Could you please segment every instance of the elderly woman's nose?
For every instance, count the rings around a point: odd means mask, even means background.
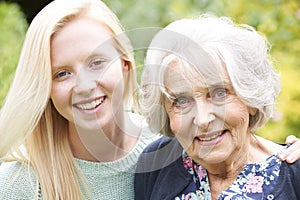
[[[195,109],[194,114],[194,119],[193,121],[196,126],[198,126],[199,129],[203,131],[207,131],[211,122],[215,119],[215,114],[214,116],[212,106],[210,103],[204,102],[198,102],[197,105],[197,109]]]

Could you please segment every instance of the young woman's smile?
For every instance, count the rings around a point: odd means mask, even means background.
[[[81,102],[75,103],[73,105],[75,110],[76,109],[77,109],[87,114],[93,114],[99,111],[105,102],[106,97],[105,96],[101,96],[103,97],[96,98],[92,100],[89,100]]]
[[[79,19],[69,23],[64,28],[54,35],[51,41],[51,59],[53,79],[51,99],[58,112],[69,121],[77,126],[85,129],[94,130],[106,127],[112,127],[115,120],[117,110],[122,110],[122,100],[124,89],[123,73],[126,69],[125,62],[121,60],[118,52],[115,47],[114,41],[108,28],[100,23],[87,18],[85,19]]]

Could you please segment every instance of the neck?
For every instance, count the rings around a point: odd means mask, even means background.
[[[280,146],[267,140],[261,138],[251,134],[248,140],[238,149],[231,154],[225,161],[218,163],[213,164],[203,163],[205,162],[199,163],[204,167],[205,167],[207,171],[210,184],[210,188],[212,196],[212,199],[217,199],[219,194],[223,191],[230,187],[235,180],[239,173],[244,169],[245,165],[252,163],[260,163],[266,160],[270,156],[277,152],[279,150]]]
[[[134,147],[137,142],[140,131],[140,126],[134,125],[128,115],[127,113],[123,120],[98,130],[91,130],[81,129],[80,127],[76,127],[75,124],[69,124],[69,138],[72,151],[74,157],[85,160],[97,162],[107,162],[116,160],[121,158],[131,151]]]
[[[234,151],[231,155],[227,156],[227,159],[221,162],[217,163],[201,163],[206,169],[207,170],[210,187],[211,195],[212,199],[217,199],[221,192],[225,190],[230,187],[238,175],[243,169],[245,165],[253,161],[253,157],[250,149],[252,149],[249,144],[250,143],[249,140]]]
[[[208,173],[212,174],[221,178],[225,179],[228,177],[235,177],[243,168],[246,164],[263,162],[268,157],[272,155],[278,151],[278,145],[272,145],[272,142],[266,140],[249,133],[249,137],[230,154],[231,155],[226,156],[226,159],[219,162],[213,163],[206,162],[203,160],[196,160],[197,162],[207,169]]]
[[[246,164],[250,162],[251,159],[249,154],[241,154],[238,160],[234,160],[226,161],[220,163],[214,164],[205,164],[203,165],[207,170],[209,177],[212,177],[217,178],[221,180],[234,180],[237,176],[242,170]]]

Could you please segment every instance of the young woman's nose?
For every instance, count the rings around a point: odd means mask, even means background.
[[[85,70],[79,70],[81,71],[77,74],[76,83],[74,88],[74,92],[78,94],[87,94],[89,93],[97,87],[97,81],[91,72],[89,72]]]
[[[193,122],[202,132],[208,131],[209,127],[211,123],[215,118],[215,116],[213,112],[213,107],[211,103],[200,101],[202,102],[197,102],[197,109],[195,109],[194,113],[195,113]]]

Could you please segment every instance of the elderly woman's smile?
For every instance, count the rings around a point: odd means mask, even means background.
[[[198,136],[195,137],[195,140],[199,141],[202,145],[211,145],[211,143],[215,144],[219,142],[222,138],[219,136],[224,136],[222,135],[226,133],[226,130],[222,131],[215,131],[210,133],[202,134]]]
[[[236,25],[228,18],[223,17],[219,18],[204,15],[197,19],[184,19],[176,21],[170,24],[155,36],[148,49],[141,81],[142,85],[142,92],[141,105],[151,128],[160,131],[169,138],[163,137],[146,149],[137,171],[145,170],[145,173],[136,175],[136,199],[147,199],[151,200],[170,199],[180,200],[193,199],[217,200],[234,199],[300,199],[299,187],[300,181],[295,174],[299,174],[300,161],[295,165],[288,165],[278,159],[278,155],[282,150],[282,146],[255,135],[255,131],[266,123],[274,113],[276,102],[280,89],[279,76],[273,68],[268,55],[269,50],[265,39],[251,27],[247,25]]]
[[[243,103],[236,95],[230,82],[226,71],[220,70],[211,65],[210,69],[212,76],[210,77],[205,76],[184,62],[173,62],[165,71],[164,85],[166,89],[165,107],[170,121],[170,128],[186,151],[194,160],[204,160],[207,162],[222,162],[240,156],[246,149],[240,146],[252,137],[248,130],[249,124],[250,108]]]

